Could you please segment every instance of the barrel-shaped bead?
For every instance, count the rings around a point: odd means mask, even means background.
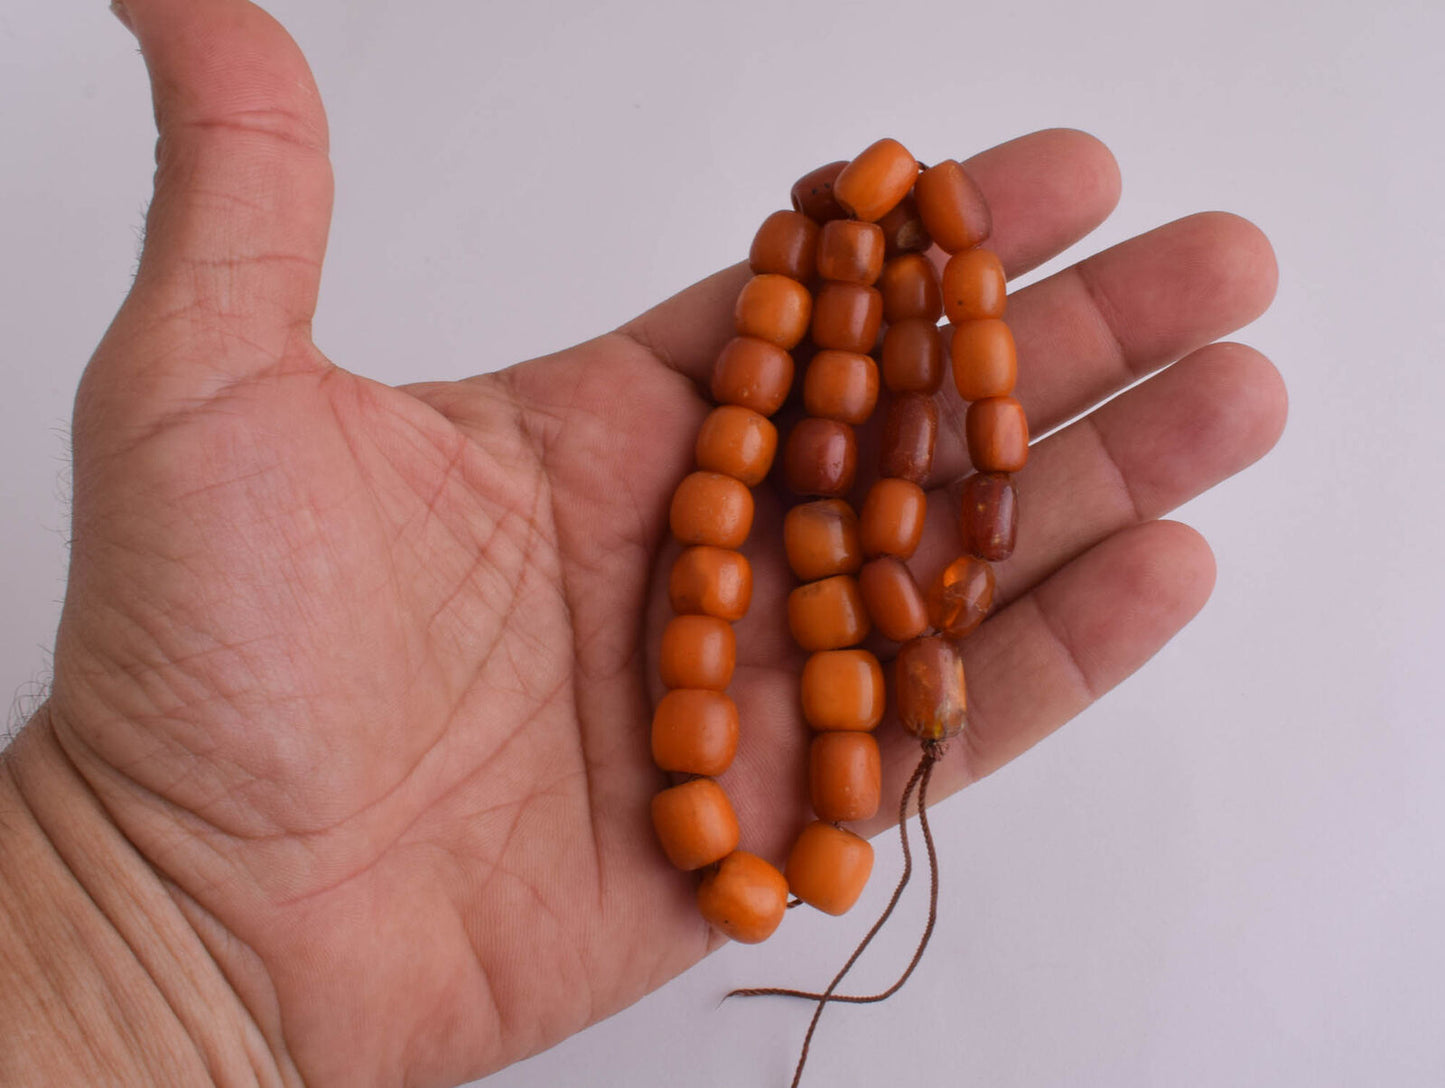
[[[884,335],[882,347],[882,376],[884,385],[892,392],[935,393],[941,386],[947,364],[942,332],[934,322],[926,318],[909,318],[889,326]]]
[[[1003,317],[1006,305],[1006,278],[1000,259],[990,250],[979,248],[955,253],[944,266],[941,279],[941,288],[944,311],[949,321],[955,325],[974,320]]]
[[[812,729],[819,731],[870,731],[878,725],[885,711],[886,695],[882,666],[873,654],[864,650],[840,649],[813,653],[805,663],[801,678],[801,705],[804,719]]]
[[[885,262],[877,283],[882,298],[884,320],[891,325],[908,319],[921,318],[936,324],[943,311],[943,300],[938,274],[933,264],[927,257],[917,253],[908,253],[893,258]]]
[[[925,636],[910,640],[901,646],[895,662],[895,697],[900,722],[905,730],[921,740],[941,740],[957,735],[966,725],[966,689],[962,660],[954,643],[941,637]]]
[[[721,860],[717,868],[704,874],[698,888],[697,901],[700,913],[712,926],[739,943],[760,943],[773,933],[785,915],[789,893],[788,883],[783,874],[768,862],[750,853],[735,850]]]
[[[1025,466],[1028,455],[1028,425],[1023,407],[1015,397],[997,396],[975,401],[970,405],[966,414],[965,427],[970,460],[978,471],[1016,473]]]
[[[688,545],[707,545],[729,549],[739,548],[746,539],[751,528],[754,510],[752,494],[747,486],[733,477],[716,472],[698,471],[690,474],[680,482],[674,494],[670,509],[670,527],[679,541]]]
[[[890,258],[906,253],[920,253],[926,251],[932,243],[917,209],[916,203],[911,195],[906,195],[896,206],[876,222],[883,231],[885,240],[885,257]]]
[[[735,405],[720,405],[705,418],[694,445],[698,468],[731,476],[750,487],[755,486],[766,477],[771,467],[777,446],[777,432],[775,426],[764,416],[750,409]]]
[[[867,883],[873,867],[873,849],[867,841],[854,833],[819,820],[806,826],[791,850],[785,868],[788,885],[793,894],[815,908],[833,915],[845,914],[856,902]]]
[[[804,283],[812,279],[815,271],[819,229],[816,222],[797,211],[777,211],[767,217],[754,237],[749,258],[750,269],[756,274],[770,273],[784,275]]]
[[[1014,552],[1018,514],[1017,488],[1011,476],[1005,473],[980,472],[968,477],[962,486],[960,508],[961,543],[965,552],[990,562],[1002,562]]]
[[[933,240],[946,252],[953,253],[980,245],[991,233],[991,217],[987,203],[977,186],[961,165],[953,160],[946,160],[921,172],[918,176],[914,194],[922,219]]]
[[[916,393],[902,393],[894,396],[886,413],[879,462],[881,475],[902,478],[920,484],[924,483],[931,472],[938,427],[937,409],[932,396]]]
[[[878,278],[883,267],[885,243],[883,231],[875,224],[846,219],[831,221],[823,225],[818,238],[816,267],[818,276],[826,280],[872,285]]]
[[[820,820],[832,822],[869,819],[878,812],[881,794],[881,760],[877,741],[869,731],[822,732],[814,736],[810,748],[809,776],[810,798],[815,813]]]
[[[791,277],[768,273],[754,276],[740,291],[735,305],[734,324],[737,335],[759,338],[787,350],[797,345],[807,333],[812,315],[813,301],[808,288]]]
[[[906,479],[886,477],[877,480],[869,490],[859,516],[860,539],[866,556],[890,555],[906,559],[914,553],[922,537],[926,514],[926,493],[915,483]]]
[[[955,327],[951,339],[951,364],[955,385],[961,398],[968,402],[1007,396],[1013,392],[1017,374],[1017,364],[1015,343],[1009,326],[1000,319],[980,319],[965,322]]]
[[[791,198],[793,208],[818,223],[844,218],[849,214],[836,200],[833,189],[836,178],[848,164],[847,161],[837,161],[819,167],[800,178],[792,187]]]
[[[866,637],[870,629],[868,616],[855,578],[848,575],[839,575],[795,587],[788,596],[788,618],[790,630],[796,643],[806,651],[839,649],[855,645]]]
[[[963,638],[978,628],[991,609],[995,590],[995,578],[991,564],[975,556],[963,556],[951,563],[941,571],[929,588],[926,597],[929,622],[943,636],[953,639]]]
[[[858,576],[859,588],[873,628],[885,638],[902,642],[922,634],[929,626],[925,599],[910,570],[904,562],[892,556],[881,556],[865,563]]]
[[[772,343],[752,337],[735,337],[725,345],[716,361],[711,384],[712,397],[717,403],[744,406],[768,417],[774,414],[786,400],[793,381],[794,365],[792,356],[785,350]]]
[[[813,341],[819,348],[843,350],[864,353],[871,351],[877,339],[882,319],[882,298],[875,288],[860,284],[829,281],[824,283],[813,303],[811,333]]]
[[[728,696],[716,691],[693,689],[677,689],[669,692],[660,700],[654,712],[651,735],[652,760],[662,770],[680,773],[713,776],[723,773],[731,763],[736,752],[739,732],[739,718],[736,706]]]
[[[806,417],[794,425],[785,444],[783,459],[784,478],[788,487],[798,495],[841,496],[853,487],[857,460],[856,439],[852,426],[830,419]]]
[[[898,205],[909,192],[918,176],[918,164],[912,154],[899,142],[890,138],[884,138],[869,146],[846,166],[833,181],[833,196],[847,212],[860,220],[873,222],[881,218]]]
[[[849,351],[824,350],[817,353],[809,363],[804,380],[804,406],[811,415],[856,425],[866,422],[873,412],[878,397],[880,381],[877,364],[869,355]]]
[[[795,506],[788,511],[784,521],[784,547],[791,570],[801,581],[814,581],[835,575],[856,573],[862,565],[863,557],[859,531],[859,518],[846,500],[826,499]]]
[[[659,670],[663,684],[669,688],[688,688],[724,691],[730,683],[736,660],[736,639],[731,623],[713,616],[696,614],[684,614],[673,617],[664,628],[660,647]]]
[[[674,866],[683,870],[694,870],[720,860],[736,849],[739,839],[739,825],[730,802],[722,788],[712,778],[696,778],[662,791],[654,796],[651,806],[653,824],[665,854]]]
[[[753,578],[749,560],[738,551],[708,546],[696,546],[684,550],[674,562],[669,579],[669,597],[673,610],[680,614],[704,614],[734,623],[746,615],[751,601]]]

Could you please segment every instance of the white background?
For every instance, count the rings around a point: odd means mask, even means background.
[[[516,3],[275,0],[275,10],[308,52],[330,111],[339,187],[317,342],[341,364],[388,381],[464,376],[589,338],[745,252],[756,225],[802,171],[894,134],[925,160],[959,156],[1039,126],[1091,129],[1115,149],[1126,181],[1120,210],[1079,253],[1202,208],[1228,208],[1260,223],[1278,247],[1282,285],[1272,312],[1242,335],[1278,361],[1292,392],[1292,422],[1275,454],[1182,512],[1216,547],[1219,584],[1203,615],[1133,680],[1036,751],[939,808],[946,899],[942,928],[916,980],[887,1006],[836,1010],[824,1020],[806,1083],[1031,1086],[1444,1084],[1445,758],[1445,554],[1442,329],[1445,237],[1440,0],[1380,4],[1019,0],[1009,3]],[[76,378],[129,282],[149,180],[152,137],[142,65],[127,34],[92,0],[84,4],[10,4],[0,11],[0,552],[0,692],[33,693],[43,682],[64,576],[67,414]],[[786,1084],[808,1010],[801,1005],[717,1001],[734,984],[820,985],[854,942],[898,864],[895,846],[883,844],[871,898],[845,922],[795,917],[762,948],[729,948],[634,1008],[487,1082],[488,1086]],[[890,978],[917,938],[917,911],[905,915],[861,971],[860,988]]]

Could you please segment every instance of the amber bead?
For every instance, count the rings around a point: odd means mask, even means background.
[[[867,353],[875,346],[882,321],[882,297],[875,288],[859,284],[828,281],[822,286],[813,304],[812,340],[820,348]]]
[[[768,216],[760,227],[753,241],[749,258],[750,269],[756,274],[775,273],[806,283],[812,279],[815,271],[819,228],[815,222],[798,211],[777,211]]]
[[[901,646],[895,664],[895,689],[898,714],[903,729],[922,740],[941,740],[957,735],[966,724],[966,691],[963,664],[955,644],[941,637],[927,636],[913,639]]]
[[[931,472],[938,425],[937,408],[931,396],[915,393],[902,393],[894,396],[886,414],[880,456],[880,475],[901,478],[920,484],[924,483]]]
[[[782,873],[765,860],[747,852],[735,850],[721,860],[717,868],[704,874],[697,891],[697,903],[702,917],[725,935],[741,943],[760,943],[774,932],[786,913],[789,891],[788,883]]]
[[[914,318],[923,318],[936,325],[943,311],[943,298],[939,278],[933,264],[927,257],[916,253],[902,255],[889,260],[884,264],[877,286],[882,296],[884,320],[891,325]]]
[[[730,698],[720,692],[694,689],[678,689],[669,692],[660,700],[653,716],[651,746],[654,763],[664,771],[713,776],[723,773],[731,763],[736,752],[739,729],[739,718],[736,706]]]
[[[791,197],[793,208],[818,223],[844,218],[849,215],[836,200],[833,190],[834,181],[848,163],[844,161],[837,161],[820,167],[803,176],[792,186]]]
[[[788,618],[790,630],[796,643],[807,652],[850,647],[863,640],[869,632],[869,620],[856,579],[848,575],[839,575],[796,587],[788,596]]]
[[[891,556],[883,556],[866,562],[858,576],[859,589],[874,629],[886,638],[900,642],[916,637],[928,629],[928,616],[924,596],[907,565],[903,561]]]
[[[734,550],[744,543],[751,528],[754,509],[752,494],[746,485],[733,477],[714,472],[700,471],[690,474],[681,481],[674,494],[670,510],[670,523],[673,534],[681,543],[689,545],[707,545]]]
[[[823,732],[814,737],[810,749],[809,783],[812,807],[819,819],[830,822],[868,819],[875,815],[879,807],[881,791],[881,761],[877,742],[869,732]]]
[[[724,691],[730,683],[735,664],[736,642],[732,626],[726,621],[709,615],[685,614],[676,616],[668,622],[662,634],[660,654],[660,673],[663,684],[669,688],[690,688]]]
[[[914,553],[922,537],[926,512],[926,495],[916,483],[905,479],[886,477],[875,481],[868,493],[859,516],[860,539],[866,556],[891,555],[906,559]]]
[[[734,314],[736,332],[741,336],[750,336],[770,342],[784,349],[791,349],[807,334],[812,313],[813,301],[808,288],[790,277],[774,274],[755,275],[741,290],[737,299]]]
[[[912,196],[908,194],[891,210],[878,220],[877,224],[884,233],[885,245],[885,258],[892,258],[905,253],[920,253],[926,251],[932,244]]]
[[[908,194],[918,176],[918,164],[912,154],[899,142],[890,138],[884,138],[869,146],[846,166],[833,181],[833,194],[838,203],[850,214],[860,220],[874,222],[888,213]]]
[[[771,467],[777,446],[777,431],[773,424],[761,414],[738,405],[722,405],[712,410],[700,427],[695,446],[696,461],[699,468],[732,476],[750,487],[755,486],[766,477]]]
[[[963,483],[961,501],[961,538],[964,551],[990,562],[1002,562],[1014,552],[1018,511],[1016,485],[1009,474],[981,472],[971,476]]]
[[[1006,278],[1000,259],[989,249],[973,249],[953,254],[945,264],[941,280],[941,290],[944,312],[953,325],[986,318],[1002,318],[1006,305]]]
[[[787,486],[799,495],[841,496],[852,488],[856,472],[856,440],[852,427],[834,420],[806,416],[795,424],[788,437],[783,456],[784,475]]]
[[[988,472],[1016,472],[1024,467],[1028,456],[1028,426],[1023,408],[1018,400],[1010,396],[998,396],[975,401],[968,408],[965,424],[967,443],[971,462],[977,470]]]
[[[991,609],[995,590],[995,578],[992,567],[987,561],[971,556],[963,556],[944,568],[929,588],[926,598],[929,623],[943,636],[956,639],[969,635],[981,624]]]
[[[1001,319],[984,319],[965,322],[954,329],[951,342],[952,371],[956,387],[961,398],[969,402],[1006,396],[1013,392],[1017,372],[1016,349],[1010,329]]]
[[[753,579],[750,563],[739,551],[699,545],[684,550],[673,564],[669,582],[669,598],[674,611],[680,614],[701,613],[731,622],[739,620],[747,613],[751,600]]]
[[[932,321],[925,318],[903,320],[888,327],[883,339],[882,352],[882,378],[887,388],[894,392],[936,393],[941,386],[946,365],[946,360],[941,329]]]
[[[816,268],[819,277],[826,280],[872,285],[880,276],[884,259],[884,238],[882,230],[875,224],[843,219],[826,223],[821,229],[818,241]]]
[[[736,848],[739,840],[739,826],[733,809],[723,789],[712,778],[697,778],[664,790],[654,796],[651,805],[652,820],[665,854],[676,867],[683,870],[693,870],[720,860]]]
[[[914,195],[921,217],[931,237],[946,252],[953,253],[974,247],[986,239],[991,231],[991,217],[986,200],[964,168],[955,160],[946,160],[918,174]]]
[[[785,552],[792,572],[802,581],[812,581],[840,574],[856,573],[861,567],[863,560],[857,515],[847,501],[826,499],[795,506],[785,515],[783,535]]]
[[[846,913],[859,898],[871,874],[873,863],[873,849],[867,841],[854,833],[821,821],[807,825],[794,843],[785,867],[790,892],[810,905],[834,916]]]
[[[864,650],[840,649],[813,653],[805,664],[801,679],[801,700],[804,719],[815,731],[870,731],[878,725],[885,711],[885,683],[881,665],[873,654]]]
[[[720,404],[734,404],[751,409],[765,416],[773,415],[786,400],[793,381],[794,363],[791,354],[776,345],[753,337],[736,337],[725,345],[716,361],[711,384],[712,398]]]
[[[879,378],[877,365],[869,355],[853,352],[825,350],[817,353],[810,362],[804,378],[804,406],[811,415],[856,425],[865,422],[873,412],[879,392]]]

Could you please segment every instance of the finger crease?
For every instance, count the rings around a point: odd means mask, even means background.
[[[1081,420],[1087,427],[1088,432],[1092,435],[1106,464],[1114,477],[1116,488],[1122,496],[1134,523],[1141,523],[1148,520],[1131,486],[1127,475],[1110,449],[1102,428],[1092,413]]]
[[[1098,278],[1094,273],[1090,261],[1086,260],[1076,265],[1074,271],[1098,323],[1114,354],[1116,365],[1124,374],[1127,382],[1133,382],[1140,376],[1133,365],[1124,338],[1118,330],[1123,324],[1118,310],[1111,301]]]
[[[1039,618],[1042,627],[1059,648],[1066,662],[1072,669],[1079,685],[1090,703],[1096,701],[1102,694],[1091,681],[1087,670],[1083,662],[1066,630],[1049,609],[1045,606],[1037,593],[1028,598],[1032,603]]]

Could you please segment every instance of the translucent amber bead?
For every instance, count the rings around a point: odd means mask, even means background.
[[[953,254],[945,265],[942,275],[941,288],[944,312],[953,325],[986,318],[1002,318],[1006,304],[1006,277],[999,258],[989,249],[973,249]]]
[[[892,258],[904,253],[920,253],[925,251],[933,244],[920,217],[914,199],[910,195],[905,197],[894,208],[876,222],[885,235],[885,258]]]
[[[938,275],[931,261],[921,254],[911,253],[889,259],[884,265],[877,283],[882,298],[884,320],[891,325],[910,319],[925,319],[935,325],[943,312],[943,299]]]
[[[854,645],[864,639],[869,631],[869,621],[856,579],[847,575],[839,575],[796,587],[790,594],[788,600],[788,617],[790,630],[796,643],[806,651],[839,649]]]
[[[806,284],[812,279],[816,268],[816,257],[819,229],[815,222],[798,211],[777,211],[766,218],[756,234],[751,248],[749,260],[750,269],[756,274],[770,273],[784,275]]]
[[[880,452],[880,475],[910,480],[919,484],[924,483],[931,472],[938,426],[937,409],[931,396],[914,393],[902,393],[894,396],[887,412]]]
[[[928,318],[905,319],[888,327],[883,339],[882,352],[882,375],[884,384],[893,392],[936,393],[941,386],[946,365],[946,361],[941,330]]]
[[[1011,394],[1016,380],[1017,368],[1015,344],[1009,326],[999,319],[984,319],[965,322],[954,328],[951,344],[952,371],[955,384],[961,398],[967,401],[977,401]]]
[[[675,491],[670,510],[670,523],[673,534],[683,544],[712,546],[734,550],[744,543],[751,528],[754,506],[752,495],[747,486],[731,476],[703,471],[690,474],[682,480]]]
[[[947,160],[919,173],[914,193],[921,217],[933,240],[946,252],[953,253],[974,247],[986,239],[991,231],[991,218],[988,205],[982,194],[962,166],[954,160]]]
[[[812,313],[813,301],[807,287],[790,277],[776,274],[755,275],[739,293],[734,312],[735,328],[738,335],[761,339],[785,349],[791,349],[807,334]]]
[[[839,173],[849,164],[845,161],[837,161],[820,167],[803,176],[792,186],[791,199],[793,208],[820,224],[835,219],[845,218],[848,214],[839,204],[834,196],[833,185]]]
[[[973,632],[987,616],[992,606],[995,588],[995,579],[992,567],[987,561],[971,556],[964,556],[949,564],[938,576],[930,587],[926,599],[929,622],[943,636],[954,639],[962,638]]]
[[[819,235],[816,266],[819,277],[828,280],[852,283],[868,286],[877,281],[883,266],[885,245],[883,232],[876,224],[844,219],[830,221],[823,226]]]
[[[685,549],[673,564],[669,582],[669,597],[673,610],[680,614],[701,613],[731,622],[739,620],[747,613],[751,599],[753,581],[751,567],[746,557],[737,551],[706,546]]]
[[[922,634],[929,626],[926,606],[923,595],[907,565],[893,556],[884,556],[866,562],[858,576],[859,589],[874,629],[886,638],[902,642]]]
[[[697,893],[698,910],[706,921],[730,938],[741,943],[760,943],[774,932],[784,916],[789,895],[788,883],[782,873],[766,861],[750,853],[736,850],[722,859],[716,870],[703,874]]]
[[[699,468],[732,476],[749,487],[755,486],[767,476],[775,454],[777,442],[776,428],[768,419],[753,410],[735,405],[722,405],[712,411],[700,427],[695,446],[695,457]]]
[[[969,407],[966,415],[965,428],[970,459],[977,470],[987,472],[1016,472],[1024,467],[1028,456],[1028,424],[1023,408],[1019,401],[1009,396],[998,396],[975,401]]]
[[[825,350],[817,353],[808,365],[804,381],[804,406],[811,415],[855,425],[865,423],[873,411],[879,394],[879,378],[877,365],[870,356],[854,352]]]
[[[884,138],[869,146],[843,169],[833,182],[833,194],[838,203],[850,214],[863,221],[872,222],[880,219],[900,203],[913,187],[918,174],[918,164],[912,154],[896,140]]]
[[[651,806],[653,824],[665,854],[676,868],[691,871],[720,860],[736,849],[739,839],[739,826],[733,808],[721,787],[712,778],[697,778],[664,790],[654,796]]]
[[[813,303],[812,340],[819,347],[863,353],[871,352],[877,339],[882,319],[882,297],[875,288],[859,284],[828,281],[823,285]]]
[[[801,700],[804,719],[812,729],[820,731],[871,731],[879,724],[885,711],[885,683],[881,665],[876,657],[868,651],[841,649],[813,653],[805,664],[801,679]]]
[[[870,732],[822,732],[814,737],[810,749],[809,783],[812,807],[819,820],[831,822],[869,819],[878,812],[881,793],[881,762],[878,744]]]
[[[789,565],[796,577],[803,581],[814,581],[835,575],[857,573],[863,562],[858,517],[850,505],[843,500],[829,499],[802,504],[789,510],[784,521],[784,545]]]
[[[856,472],[856,441],[852,427],[834,420],[806,417],[793,426],[785,445],[783,463],[785,482],[791,490],[800,495],[841,496],[852,488]]]
[[[871,874],[874,851],[869,843],[856,834],[818,820],[805,827],[791,850],[785,869],[788,885],[793,894],[815,908],[833,915],[845,914],[859,898]]]
[[[906,559],[914,553],[922,537],[926,513],[926,495],[916,483],[900,478],[880,478],[870,488],[859,517],[860,539],[866,556],[891,555]]]
[[[668,692],[660,701],[653,715],[651,742],[654,763],[664,771],[713,776],[723,773],[731,763],[736,752],[739,730],[739,719],[736,706],[728,696],[714,690],[679,689]]]
[[[711,386],[712,398],[720,404],[737,405],[751,409],[765,416],[773,415],[786,400],[794,375],[794,363],[791,355],[777,345],[751,337],[738,337],[729,341],[722,350],[715,365]]]
[[[905,730],[921,740],[941,740],[957,735],[966,725],[966,694],[963,664],[955,645],[942,637],[925,636],[904,643],[895,662],[895,691],[899,719]]]
[[[732,627],[727,621],[708,615],[687,614],[675,616],[663,630],[660,653],[660,673],[663,684],[669,688],[686,688],[724,691],[730,683],[735,664],[736,642]]]
[[[1002,562],[1014,552],[1018,511],[1016,486],[1011,476],[1000,473],[976,473],[964,481],[961,499],[961,540],[964,551],[989,562]]]

